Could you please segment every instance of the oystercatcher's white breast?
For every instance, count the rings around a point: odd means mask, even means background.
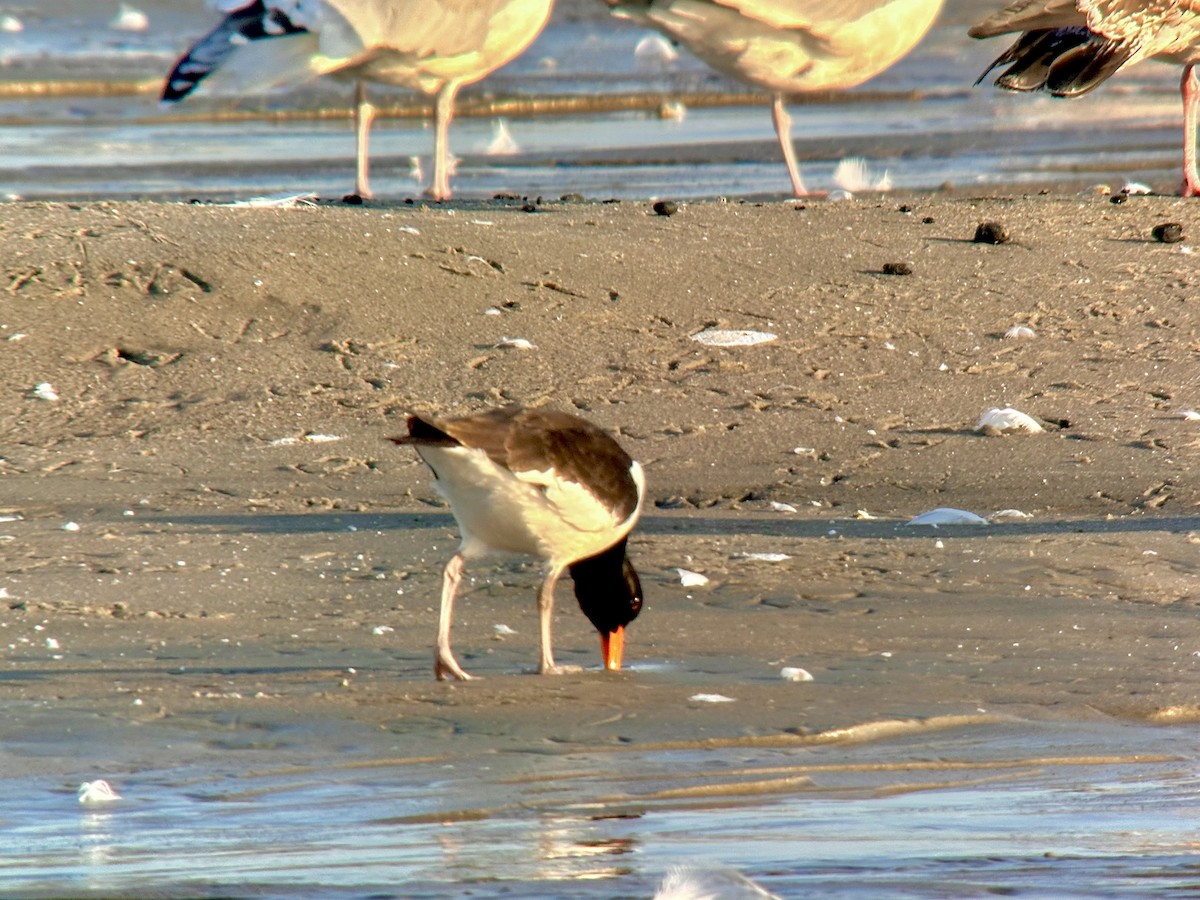
[[[645,489],[644,473],[639,463],[633,461],[628,471],[638,490],[634,512],[623,516],[589,487],[588,470],[579,471],[574,481],[553,468],[514,472],[494,462],[484,450],[463,446],[417,446],[418,453],[437,475],[435,487],[450,504],[462,536],[461,550],[466,557],[477,557],[492,552],[528,554],[546,559],[552,566],[587,558],[607,549],[629,533],[637,519]],[[613,480],[597,477],[596,483]]]

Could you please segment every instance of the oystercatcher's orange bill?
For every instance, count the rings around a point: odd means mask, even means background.
[[[624,642],[624,626],[618,626],[613,632],[601,634],[602,652],[604,659],[604,667],[608,670],[621,670]]]

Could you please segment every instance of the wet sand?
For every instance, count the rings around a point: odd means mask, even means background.
[[[4,238],[2,514],[6,774],[74,774],[116,748],[140,765],[181,761],[156,743],[180,723],[237,716],[386,728],[396,753],[416,756],[472,749],[647,747],[702,739],[787,743],[875,720],[960,716],[1157,723],[1194,722],[1200,714],[1196,563],[1197,425],[1179,414],[1197,405],[1194,207],[1172,198],[880,198],[844,203],[692,204],[665,218],[639,203],[548,203],[524,213],[518,201],[454,207],[239,209],[163,204],[16,204],[0,207]],[[536,677],[535,567],[510,561],[478,566],[456,619],[455,648],[477,683],[435,684],[430,666],[440,568],[455,546],[453,523],[412,454],[385,442],[409,410],[463,411],[506,402],[553,403],[609,426],[647,467],[651,501],[631,545],[647,586],[647,609],[631,629],[625,672]],[[558,661],[594,668],[599,644],[564,589],[555,620]],[[1043,421],[1045,434],[986,436],[972,430],[984,408],[1009,404]],[[934,506],[1028,513],[985,526],[913,527],[902,523]],[[775,332],[776,341],[750,347],[708,348],[690,337],[708,325]],[[1003,221],[1014,239],[998,247],[971,242],[977,223]],[[120,736],[53,752],[60,729]],[[1181,221],[1184,244],[1154,242],[1153,225]],[[682,588],[675,566],[707,574],[707,586]],[[806,668],[812,683],[783,682],[782,666]],[[1012,324],[1028,324],[1036,338],[1004,339]],[[910,262],[911,276],[880,274],[890,262]],[[734,703],[693,702],[700,693],[726,694]],[[740,557],[756,552],[788,554],[776,563]],[[533,349],[503,347],[503,338],[526,338]]]
[[[844,203],[692,204],[665,218],[644,204],[549,203],[524,213],[518,201],[455,207],[240,209],[163,204],[4,205],[3,450],[4,692],[8,736],[49,715],[115,721],[142,758],[174,717],[223,713],[367,723],[400,733],[401,753],[426,754],[452,746],[603,745],[749,736],[784,741],[874,720],[986,714],[1026,718],[1196,721],[1198,710],[1196,423],[1179,414],[1197,404],[1195,262],[1188,245],[1153,241],[1155,223],[1181,221],[1187,239],[1199,226],[1192,205],[1169,198],[881,198]],[[455,546],[453,523],[412,454],[385,442],[409,410],[463,411],[506,402],[551,403],[602,422],[647,466],[651,501],[631,545],[647,586],[647,610],[631,629],[626,673],[537,678],[533,566],[507,562],[478,566],[456,621],[455,647],[478,683],[435,684],[430,669],[440,568]],[[595,666],[598,642],[564,590],[555,619],[559,662]],[[1010,404],[1045,422],[1045,434],[986,436],[972,430],[983,409]],[[1028,513],[986,526],[918,527],[902,523],[934,506]],[[775,332],[776,341],[750,347],[708,348],[690,337],[708,325]],[[79,765],[33,752],[7,760],[9,775]],[[1014,239],[996,247],[971,242],[977,223],[1003,221]],[[707,586],[682,588],[675,566],[707,574]],[[783,665],[806,668],[812,683],[782,682]],[[724,693],[736,703],[694,703],[696,693]],[[1013,324],[1028,324],[1036,338],[1004,339]],[[910,262],[911,276],[880,274],[890,262]],[[776,563],[739,557],[756,551],[789,555]]]

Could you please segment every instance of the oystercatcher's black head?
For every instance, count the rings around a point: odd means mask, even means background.
[[[600,634],[605,669],[616,670],[621,668],[624,640],[624,629],[639,613],[643,604],[643,592],[637,573],[626,555],[626,540],[622,540],[600,554],[571,564],[569,570],[574,582],[574,589],[580,608]]]

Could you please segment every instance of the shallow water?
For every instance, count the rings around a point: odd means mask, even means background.
[[[1199,808],[1195,745],[1182,730],[1102,724],[1060,725],[979,720],[947,723],[945,728],[902,728],[890,737],[784,747],[739,744],[598,752],[503,752],[409,760],[387,758],[387,735],[230,718],[176,727],[170,741],[186,756],[198,748],[221,752],[222,764],[154,770],[104,769],[123,799],[104,805],[78,805],[71,784],[44,778],[6,783],[0,803],[0,895],[25,897],[59,895],[333,897],[649,897],[662,873],[675,864],[734,867],[783,897],[963,897],[1013,893],[1027,897],[1094,897],[1188,895],[1200,887],[1194,825]]]
[[[162,78],[189,42],[212,26],[213,16],[199,1],[163,0],[138,4],[149,15],[149,29],[131,34],[110,28],[117,4],[47,0],[18,11],[24,31],[0,34],[0,195],[35,197],[230,197],[288,191],[340,196],[352,182],[353,136],[348,117],[349,85],[327,82],[256,98],[193,99],[162,111],[155,100]],[[510,190],[527,195],[639,198],[782,195],[788,186],[765,102],[684,54],[670,64],[638,64],[633,51],[646,32],[606,17],[598,5],[581,16],[558,16],[530,51],[480,86],[465,89],[450,141],[460,160],[456,196],[472,199]],[[1076,101],[1014,95],[971,83],[1005,44],[969,41],[963,29],[993,5],[979,0],[950,3],[936,26],[913,54],[871,82],[843,96],[793,104],[797,152],[810,187],[831,190],[836,162],[848,156],[865,156],[877,176],[886,170],[898,189],[924,190],[946,185],[1078,185],[1137,179],[1171,191],[1178,180],[1182,119],[1175,68],[1149,63],[1123,75],[1093,95]],[[378,120],[371,138],[376,193],[391,198],[417,195],[427,173],[432,136],[411,94],[373,87],[375,102],[403,116]],[[492,96],[514,104],[503,112],[520,150],[511,156],[488,155],[498,116],[470,108]],[[681,100],[688,109],[683,120],[661,119],[656,110],[661,97]]]

